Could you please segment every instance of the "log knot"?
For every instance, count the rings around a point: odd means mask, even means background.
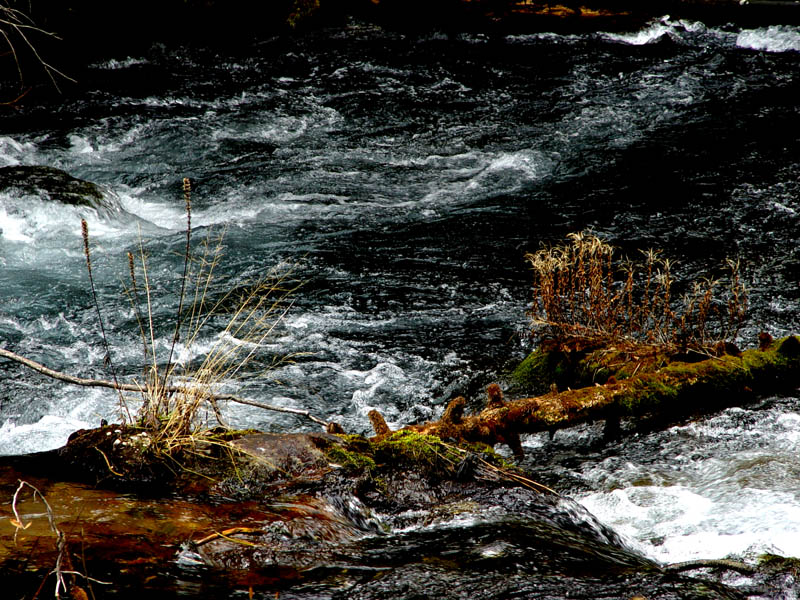
[[[462,421],[464,408],[466,401],[462,395],[450,401],[441,418],[442,422],[455,425],[460,424]]]
[[[768,332],[762,331],[758,334],[759,348],[762,352],[768,350],[773,342],[773,338]]]
[[[345,432],[341,425],[332,421],[327,424],[326,428],[326,432],[330,434],[344,434]]]

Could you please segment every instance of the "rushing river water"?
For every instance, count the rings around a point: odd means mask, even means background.
[[[356,432],[368,432],[367,411],[377,407],[393,426],[437,418],[447,400],[462,393],[477,403],[485,386],[531,349],[525,330],[531,280],[523,253],[588,227],[631,254],[655,246],[677,261],[681,282],[714,273],[727,256],[742,259],[752,307],[742,345],[752,345],[760,328],[776,336],[800,330],[800,246],[797,241],[800,189],[800,29],[780,26],[761,29],[715,28],[666,18],[632,34],[530,35],[401,35],[362,25],[295,38],[275,37],[234,50],[155,46],[146,54],[99,61],[80,75],[82,93],[0,115],[0,165],[49,165],[102,185],[114,208],[100,213],[7,193],[0,196],[0,345],[74,375],[108,377],[83,257],[80,218],[89,221],[97,289],[116,368],[123,374],[138,373],[141,357],[138,330],[124,293],[128,252],[145,246],[160,344],[167,347],[178,295],[186,221],[180,180],[193,180],[192,232],[195,243],[223,228],[225,253],[215,284],[221,288],[245,284],[278,264],[294,265],[293,275],[306,284],[294,294],[293,305],[251,372],[239,373],[238,393],[266,402],[310,411]],[[777,397],[601,447],[593,426],[525,440],[529,466],[656,560],[671,562],[693,558],[750,557],[766,551],[800,557],[800,416],[797,397]],[[118,418],[116,395],[49,382],[11,363],[0,372],[0,453],[16,454],[60,446],[72,431]],[[309,428],[305,420],[231,405],[226,411],[233,424],[271,430]],[[259,379],[257,367],[283,353],[298,356]],[[210,346],[216,333],[210,330],[197,342],[197,353]]]

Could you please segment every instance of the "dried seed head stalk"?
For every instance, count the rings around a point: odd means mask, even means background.
[[[183,178],[182,182],[182,186],[184,195],[185,206],[187,215],[187,227],[190,231],[191,227],[191,182],[189,178]]]
[[[85,219],[81,219],[81,230],[89,280],[93,301],[98,318],[105,350],[105,355],[103,361],[104,367],[110,371],[115,384],[118,384],[116,373],[112,363],[110,351],[104,324],[96,292],[90,254],[88,225]],[[119,401],[121,412],[131,420],[128,408],[121,390],[118,389]]]
[[[85,219],[81,219],[81,227],[85,258],[86,258],[87,266],[91,279],[91,262],[89,244],[89,240],[88,225]]]
[[[187,219],[186,232],[186,240],[184,254],[184,264],[183,273],[181,279],[181,286],[177,311],[175,329],[171,346],[164,373],[163,386],[166,387],[172,370],[172,359],[174,354],[175,346],[180,337],[181,327],[184,321],[183,310],[187,280],[189,273],[189,265],[191,258],[191,183],[189,178],[183,178],[182,185]]]

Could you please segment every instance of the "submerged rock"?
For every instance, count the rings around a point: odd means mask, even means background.
[[[106,197],[101,187],[94,183],[74,177],[62,170],[47,166],[36,165],[32,166],[25,165],[0,167],[0,192],[13,192],[17,195],[33,196],[39,199],[49,200],[71,206],[86,207],[91,208],[101,213],[107,213],[119,210],[118,206],[113,200]]]

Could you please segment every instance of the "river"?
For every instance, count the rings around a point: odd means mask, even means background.
[[[353,432],[369,432],[368,411],[377,407],[392,427],[437,418],[448,400],[463,393],[476,406],[486,386],[532,349],[526,316],[531,279],[523,254],[588,228],[633,256],[652,246],[676,260],[678,279],[685,284],[716,272],[726,257],[741,259],[752,306],[740,345],[753,346],[762,328],[776,337],[800,331],[800,245],[797,240],[800,199],[800,29],[783,25],[761,28],[713,27],[664,17],[633,33],[498,35],[404,34],[362,24],[298,36],[276,36],[232,48],[154,45],[146,54],[101,59],[79,74],[79,90],[43,103],[0,112],[0,165],[49,165],[101,185],[113,206],[106,212],[56,205],[36,197],[0,193],[0,345],[74,375],[108,377],[84,260],[79,219],[88,220],[97,291],[115,367],[123,376],[138,373],[142,358],[137,326],[122,288],[128,282],[126,253],[145,247],[160,346],[168,347],[180,286],[186,222],[181,179],[192,180],[192,242],[225,232],[214,290],[243,286],[280,264],[305,284],[292,294],[292,305],[256,361],[230,386],[259,401],[310,411]],[[525,439],[526,465],[581,503],[648,557],[664,562],[723,557],[752,558],[764,552],[800,557],[800,410],[795,396],[768,398],[654,432],[633,432],[617,443],[600,445],[601,430],[591,426]],[[119,419],[116,395],[53,383],[10,363],[0,371],[0,454],[18,454],[60,446],[73,430]],[[309,429],[307,420],[231,404],[225,411],[232,424],[272,431]],[[218,331],[206,331],[193,349],[178,345],[182,361],[212,344]],[[294,358],[260,376],[274,355]]]

